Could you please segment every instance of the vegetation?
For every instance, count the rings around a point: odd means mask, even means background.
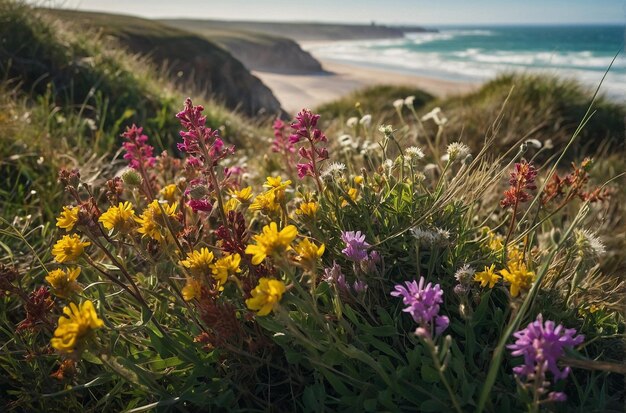
[[[574,84],[547,78],[501,77],[472,95],[439,101],[416,89],[377,88],[321,108],[322,117],[304,110],[290,124],[276,119],[273,128],[247,120],[210,101],[202,108],[183,96],[146,61],[102,42],[91,34],[75,32],[11,2],[0,1],[0,38],[13,40],[4,27],[18,29],[23,42],[0,42],[4,82],[0,90],[0,291],[0,403],[6,411],[475,411],[616,411],[624,405],[624,226],[624,159],[590,146],[574,150],[581,138],[601,140],[614,153],[621,143],[612,139],[625,108],[587,94]],[[22,56],[43,64],[41,81],[33,71],[14,71]],[[76,56],[99,63],[76,68],[76,81],[68,69]],[[566,100],[538,94],[536,88],[556,88]],[[545,105],[533,118],[526,107]],[[558,125],[546,126],[546,111]],[[118,93],[132,95],[128,100],[116,99]],[[590,109],[574,114],[587,101]]]

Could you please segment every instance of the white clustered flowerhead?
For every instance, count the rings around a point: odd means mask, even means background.
[[[347,127],[353,128],[357,125],[359,121],[358,117],[350,117],[346,122]]]
[[[470,154],[470,150],[468,146],[462,143],[458,142],[453,143],[449,144],[446,151],[449,158],[450,162],[453,162],[458,159],[464,159]]]
[[[394,108],[399,111],[401,110],[404,105],[404,99],[398,99],[393,102],[393,104]]]
[[[405,159],[409,160],[418,160],[424,158],[425,155],[421,149],[415,146],[412,146],[405,149]]]
[[[363,126],[367,128],[368,127],[371,125],[372,117],[373,116],[369,114],[365,114],[359,121],[359,123]]]
[[[575,240],[580,252],[583,254],[599,257],[605,254],[606,250],[604,245],[597,235],[597,234],[590,230],[586,229],[583,230],[577,229],[575,231]]]
[[[455,272],[455,279],[460,283],[466,285],[470,284],[475,273],[475,269],[469,265],[467,264],[466,264],[462,266]]]
[[[409,96],[404,99],[404,104],[409,108],[413,106],[415,98],[415,96]]]
[[[416,238],[421,247],[436,247],[443,248],[449,245],[449,241],[450,235],[449,231],[440,228],[436,228],[433,230],[423,230],[417,227],[413,227],[410,231],[414,238]]]
[[[391,135],[393,132],[393,127],[390,125],[380,125],[378,129],[379,131],[380,132],[386,135]]]
[[[348,146],[352,145],[353,140],[351,136],[346,134],[342,135],[341,134],[338,138],[339,144],[342,146]]]
[[[435,107],[435,108],[421,118],[422,121],[432,120],[439,126],[443,126],[448,120],[443,114],[443,113],[439,107]]]
[[[393,168],[394,162],[390,159],[386,159],[383,164],[383,168],[386,170],[392,171],[390,170]]]
[[[330,164],[322,171],[323,172],[319,175],[322,177],[329,177],[342,172],[346,169],[346,165],[340,162],[334,162]]]

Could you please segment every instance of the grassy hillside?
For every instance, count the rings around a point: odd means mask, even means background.
[[[261,114],[274,115],[282,112],[280,104],[269,89],[257,78],[251,75],[244,65],[223,48],[204,37],[150,20],[130,16],[60,10],[44,10],[47,14],[79,27],[101,32],[103,36],[110,36],[130,52],[144,56],[163,71],[164,75],[173,80],[175,84],[194,90],[198,94],[223,103],[228,108],[252,116]]]

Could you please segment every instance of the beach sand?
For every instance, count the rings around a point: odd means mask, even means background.
[[[384,84],[404,85],[417,87],[436,96],[446,96],[463,93],[474,90],[480,86],[478,84],[445,80],[419,76],[408,75],[376,69],[365,68],[318,59],[327,73],[306,75],[298,74],[288,74],[253,71],[254,75],[258,77],[270,88],[281,103],[284,109],[291,113],[295,113],[303,108],[312,108],[344,96],[356,90],[369,86]]]

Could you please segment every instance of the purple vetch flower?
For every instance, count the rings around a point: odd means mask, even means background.
[[[530,323],[527,327],[513,334],[516,339],[515,343],[507,346],[510,349],[513,356],[524,356],[524,364],[514,368],[515,374],[519,376],[527,376],[535,374],[537,365],[540,364],[545,366],[554,376],[558,380],[566,378],[570,372],[570,368],[566,367],[561,371],[557,365],[557,361],[564,353],[564,348],[571,348],[584,342],[584,335],[577,335],[576,329],[567,329],[560,325],[556,325],[553,321],[549,320],[543,321],[543,317],[540,313],[534,322]]]
[[[344,241],[347,247],[342,250],[342,252],[348,259],[355,262],[359,262],[364,260],[368,258],[368,254],[367,250],[371,245],[365,241],[365,234],[362,234],[361,231],[344,231],[341,236],[342,241]]]
[[[213,207],[212,203],[208,200],[206,199],[192,199],[187,202],[187,204],[192,210],[192,211],[196,213],[201,212],[211,212],[211,211]]]
[[[123,157],[129,161],[129,165],[132,169],[139,170],[154,166],[156,160],[153,156],[153,147],[147,144],[148,138],[147,136],[143,134],[143,128],[134,124],[130,127],[127,127],[126,131],[121,136],[128,140],[122,144],[122,145],[126,152]]]
[[[540,313],[536,319],[525,328],[513,334],[516,339],[515,343],[507,346],[513,356],[523,356],[524,364],[513,368],[514,375],[532,383],[538,383],[538,386],[528,385],[528,387],[541,394],[545,394],[550,383],[545,374],[550,371],[556,381],[564,379],[569,375],[571,370],[568,365],[561,371],[556,362],[563,356],[565,348],[571,348],[582,343],[584,339],[584,335],[577,335],[576,329],[567,329],[560,325],[556,325],[554,321],[548,320],[544,321]],[[548,401],[566,401],[566,394],[558,392],[550,392],[548,396]]]
[[[439,315],[440,306],[443,302],[443,292],[439,284],[432,285],[432,283],[425,284],[425,277],[420,277],[419,281],[405,281],[406,287],[400,284],[395,286],[395,290],[390,294],[395,297],[402,297],[405,305],[404,312],[408,312],[420,326],[415,333],[420,336],[431,335],[431,331],[434,326],[435,336],[440,334],[449,326],[449,319],[447,316]]]
[[[353,284],[352,289],[353,287],[353,291],[357,294],[367,291],[368,287],[367,283],[365,281],[361,280],[356,280]]]

